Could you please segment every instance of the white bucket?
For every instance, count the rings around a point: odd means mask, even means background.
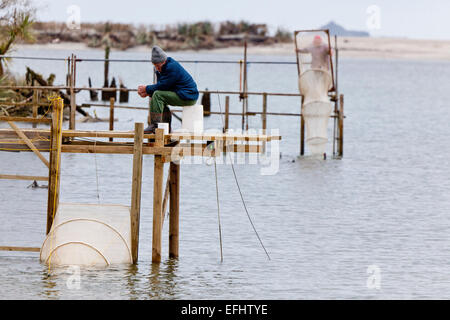
[[[170,134],[169,133],[169,123],[158,123],[158,128],[163,129],[164,131],[164,135]]]
[[[203,105],[195,105],[191,106],[184,106],[182,116],[182,131],[187,132],[196,132],[200,133],[204,131],[203,118]]]

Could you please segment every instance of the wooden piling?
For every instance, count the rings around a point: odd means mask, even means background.
[[[340,104],[339,114],[339,156],[343,157],[344,134],[344,97],[342,93],[339,97],[339,106]]]
[[[230,98],[231,97],[227,96],[225,98],[225,114],[224,129],[224,133],[226,133],[228,131],[229,127],[229,112],[230,102]]]
[[[139,237],[140,223],[141,188],[142,184],[142,172],[143,152],[142,154],[143,143],[144,127],[143,123],[135,123],[134,151],[133,160],[132,192],[131,205],[130,217],[131,223],[131,248],[133,263],[136,264],[138,260]]]
[[[114,108],[115,100],[112,96],[110,99],[110,103],[109,124],[109,130],[112,131],[114,130]],[[113,140],[112,136],[111,138],[110,136],[109,141],[112,142]]]
[[[52,102],[53,109],[51,129],[50,140],[50,153],[49,170],[48,191],[47,222],[46,233],[49,233],[58,207],[59,201],[60,177],[60,169],[62,137],[63,109],[64,103],[62,99],[57,99]]]
[[[75,80],[75,66],[76,60],[74,55],[72,54],[71,74],[70,81],[70,112],[69,129],[71,130],[75,130],[75,126],[76,108],[76,96],[74,88],[75,84],[74,82]]]
[[[305,123],[303,115],[303,102],[302,104],[300,122],[300,155],[303,156],[305,151]]]
[[[248,90],[247,83],[247,39],[245,39],[244,46],[244,52],[243,81],[243,91],[242,118],[242,131],[244,131],[245,123],[246,118],[248,120],[248,117],[246,117],[247,107],[248,107],[247,102],[247,88]],[[248,121],[247,122],[247,131],[248,129]]]
[[[263,93],[263,101],[262,120],[262,134],[264,134],[264,136],[267,132],[267,93]],[[266,141],[262,142],[262,152],[265,153],[266,151]]]
[[[180,165],[172,162],[170,164],[170,195],[169,234],[169,258],[178,258],[179,254],[179,204],[180,182]]]
[[[267,93],[264,92],[263,95],[263,102],[262,119],[262,124],[263,134],[266,134],[267,124]]]
[[[153,209],[153,223],[152,246],[152,262],[157,263],[161,262],[161,253],[162,231],[162,205],[163,187],[164,163],[161,155],[155,155],[154,160],[154,186]],[[155,136],[155,146],[160,147],[164,146],[164,129],[156,129]]]

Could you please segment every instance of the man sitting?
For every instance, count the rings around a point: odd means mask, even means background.
[[[171,130],[171,112],[167,105],[178,106],[191,106],[195,104],[199,96],[197,86],[191,75],[174,59],[170,57],[158,46],[152,47],[152,55],[151,60],[156,70],[157,83],[153,85],[142,85],[138,87],[138,94],[143,98],[151,96],[150,111],[150,125],[144,131],[144,133],[154,133],[158,123],[164,122],[169,123],[169,130]]]

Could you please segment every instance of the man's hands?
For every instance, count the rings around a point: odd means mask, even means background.
[[[138,91],[137,91],[140,97],[144,98],[148,96],[147,92],[146,91],[146,86],[142,85],[141,85],[139,86],[138,87]]]

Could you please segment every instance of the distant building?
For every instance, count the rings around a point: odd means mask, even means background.
[[[330,36],[335,36],[333,35],[348,37],[369,37],[370,35],[368,32],[364,31],[358,31],[348,30],[332,21],[327,24],[319,28],[322,29],[329,29],[330,33]]]

